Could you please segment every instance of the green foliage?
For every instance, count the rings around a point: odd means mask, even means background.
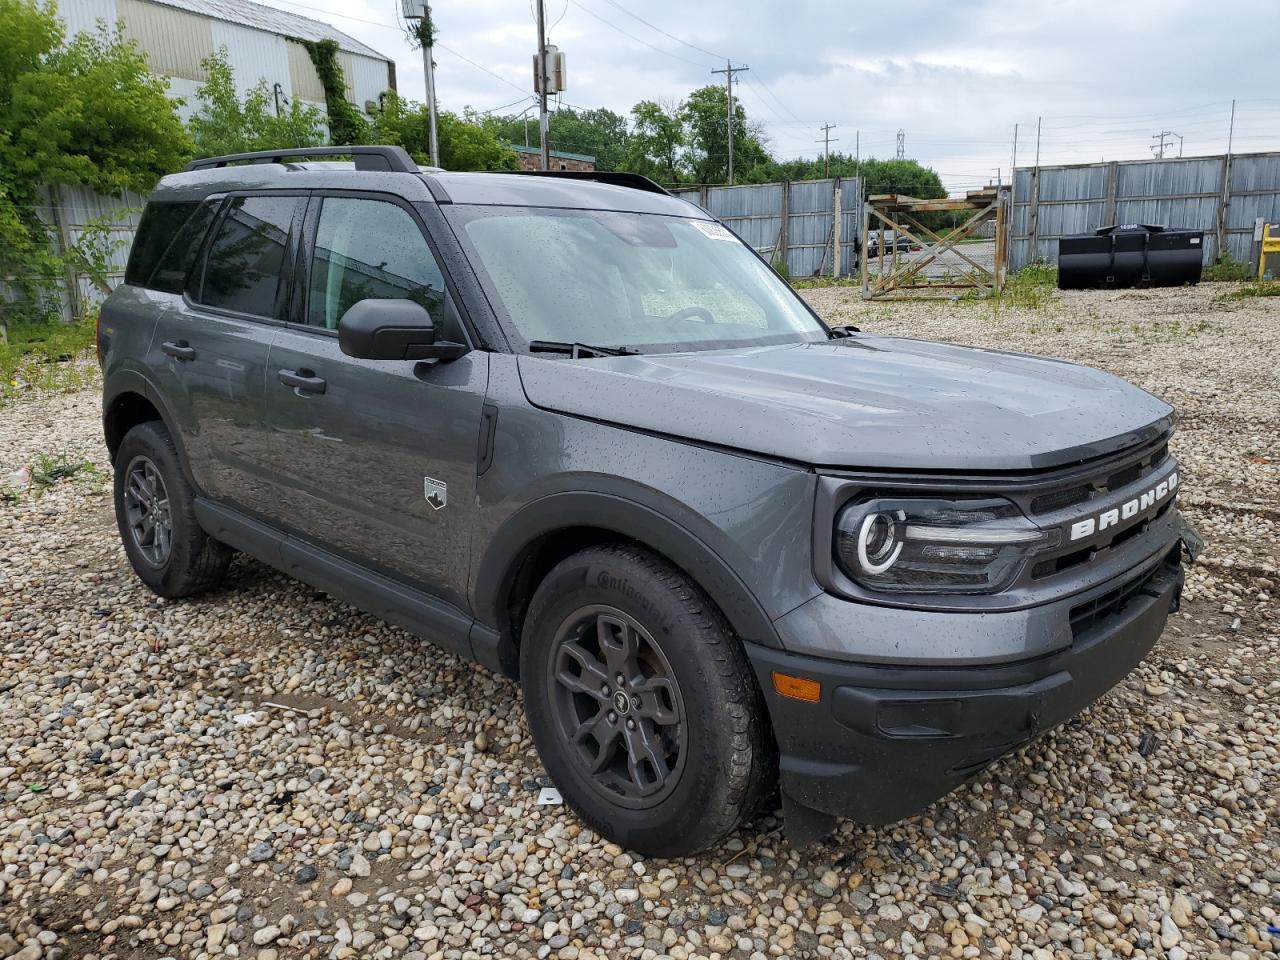
[[[686,132],[679,105],[645,100],[636,104],[631,111],[633,128],[621,169],[639,173],[664,183],[678,183],[683,179],[682,152],[686,142]]]
[[[1218,299],[1229,300],[1245,299],[1261,297],[1280,297],[1280,280],[1256,280],[1245,284]]]
[[[81,388],[91,381],[97,368],[91,353],[94,343],[96,315],[90,315],[74,325],[57,322],[33,323],[27,321],[10,326],[8,343],[0,343],[0,405],[33,390],[72,390]]]
[[[1057,282],[1057,268],[1051,263],[1038,261],[1028,264],[1008,278],[1002,291],[989,299],[995,309],[1004,306],[1029,309],[1038,309],[1048,304],[1054,298]]]
[[[162,175],[181,166],[190,155],[191,143],[167,93],[167,81],[150,75],[144,57],[118,33],[101,25],[96,33],[81,33],[67,41],[53,5],[41,6],[33,0],[0,0],[0,273],[16,293],[21,305],[0,311],[0,342],[5,341],[7,322],[45,320],[56,312],[57,289],[70,258],[95,258],[95,250],[61,251],[36,211],[48,202],[46,187],[84,186],[106,195],[148,191]]]
[[[1202,279],[1209,281],[1242,281],[1250,279],[1254,274],[1254,269],[1248,264],[1234,259],[1229,252],[1220,252],[1212,263],[1203,269]]]
[[[368,141],[368,125],[359,110],[346,99],[346,81],[337,57],[339,49],[336,40],[328,39],[316,41],[293,38],[305,47],[315,67],[325,94],[330,140],[332,144],[340,145],[364,143]]]
[[[196,92],[200,107],[189,123],[196,156],[202,157],[287,147],[317,146],[323,143],[323,117],[319,110],[296,99],[291,99],[286,111],[277,114],[273,93],[263,78],[240,99],[227,51],[225,47],[202,61],[207,80]]]
[[[549,114],[549,137],[552,149],[594,156],[597,170],[608,171],[625,169],[626,157],[632,140],[625,117],[607,109],[578,110],[562,107]],[[468,119],[481,125],[503,144],[525,144],[527,121],[531,133],[530,143],[537,143],[537,118],[533,114],[498,116],[463,113]]]
[[[441,165],[448,170],[517,170],[518,164],[516,156],[477,115],[467,112],[461,117],[443,110],[436,115]],[[373,119],[369,134],[375,142],[402,146],[421,164],[429,161],[428,111],[425,105],[399,97],[393,90],[384,94],[382,111]]]
[[[685,165],[695,183],[722,183],[728,180],[728,98],[725,89],[717,85],[708,85],[693,91],[681,106],[679,114],[685,129]],[[755,169],[771,162],[757,125],[748,124],[742,104],[735,100],[733,127],[735,180],[751,179]]]

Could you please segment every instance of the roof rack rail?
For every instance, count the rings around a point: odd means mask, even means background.
[[[288,158],[300,159],[320,157],[349,156],[354,159],[356,170],[365,171],[400,172],[419,173],[419,167],[402,147],[390,145],[345,145],[261,151],[227,155],[196,160],[187,164],[185,170],[189,171],[225,167],[229,165],[243,163],[283,163]]]
[[[640,174],[628,172],[605,171],[533,170],[534,171],[517,171],[523,175],[553,177],[574,180],[586,180],[671,196],[670,192],[654,181]]]

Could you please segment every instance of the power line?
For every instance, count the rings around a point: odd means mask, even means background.
[[[706,55],[717,61],[728,60],[724,56],[714,53],[687,41],[657,26],[633,13],[612,0],[605,0],[605,2],[641,23],[671,39],[689,48]]]
[[[632,34],[596,13],[577,0],[571,0],[572,4],[600,22],[626,37],[666,56],[697,67],[704,67],[704,63],[694,61],[656,46]]]

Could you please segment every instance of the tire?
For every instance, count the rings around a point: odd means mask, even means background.
[[[520,651],[521,680],[529,725],[540,756],[566,802],[593,831],[647,857],[687,857],[717,842],[754,814],[776,782],[776,757],[761,695],[741,646],[714,605],[689,579],[655,554],[638,547],[611,545],[584,550],[557,565],[538,586],[525,620]]]
[[[117,523],[125,551],[136,574],[154,593],[167,598],[185,597],[204,592],[220,583],[234,554],[230,548],[206,535],[194,515],[194,494],[181,466],[178,454],[168,430],[161,421],[147,421],[130,429],[119,446],[114,462],[114,498]]]

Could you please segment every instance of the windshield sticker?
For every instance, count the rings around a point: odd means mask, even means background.
[[[691,221],[693,226],[706,236],[712,239],[734,242],[736,238],[729,230],[719,223],[707,221],[695,220]]]

